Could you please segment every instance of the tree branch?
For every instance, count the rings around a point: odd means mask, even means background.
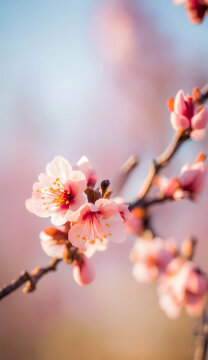
[[[19,277],[14,280],[9,284],[4,286],[0,289],[0,300],[2,299],[14,291],[25,283],[26,283],[25,287],[23,288],[23,292],[26,293],[34,291],[39,280],[47,273],[53,271],[55,271],[59,262],[63,260],[60,259],[53,259],[47,266],[43,267],[38,267],[34,269],[30,274],[26,271],[22,272]]]

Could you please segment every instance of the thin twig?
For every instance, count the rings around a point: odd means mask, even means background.
[[[121,167],[119,177],[117,181],[117,184],[114,189],[114,195],[118,195],[122,190],[128,179],[130,175],[134,169],[138,164],[138,160],[135,155],[131,155],[127,160]]]
[[[11,282],[11,283],[4,286],[0,289],[0,300],[2,299],[14,291],[25,283],[26,283],[25,287],[23,288],[23,292],[26,293],[34,291],[39,280],[47,273],[53,271],[55,271],[59,262],[63,260],[59,259],[53,259],[47,266],[43,267],[38,267],[36,268],[30,273],[26,271],[22,272],[19,277]]]

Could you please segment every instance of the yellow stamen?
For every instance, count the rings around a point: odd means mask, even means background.
[[[75,236],[78,238],[81,236],[78,234]]]
[[[108,233],[109,236],[112,236],[112,233]]]
[[[105,226],[109,228],[110,226],[108,223],[104,224],[107,225]]]

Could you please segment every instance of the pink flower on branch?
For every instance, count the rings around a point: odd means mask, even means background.
[[[193,164],[187,164],[182,167],[181,172],[179,179],[180,186],[184,193],[186,192],[193,196],[197,196],[201,194],[205,188],[205,187],[207,183],[207,167],[205,163],[206,156],[203,154],[199,154],[199,155]]]
[[[87,182],[86,177],[82,171],[78,170],[73,170],[67,160],[60,156],[56,156],[54,160],[47,165],[46,169],[46,173],[40,174],[38,178],[38,182],[34,183],[33,188],[32,197],[26,201],[26,206],[29,211],[41,217],[51,217],[51,222],[55,225],[61,225],[65,223],[70,213],[77,210],[85,201],[85,196],[84,192],[87,186]]]
[[[208,1],[206,0],[174,0],[174,2],[177,6],[178,5],[184,4],[185,8],[186,8],[187,14],[191,22],[195,23],[193,24],[197,24],[201,23],[208,9]]]
[[[161,307],[166,313],[170,318],[174,318],[178,317],[181,309],[185,308],[189,315],[194,316],[200,315],[204,307],[206,298],[207,288],[207,278],[201,271],[197,269],[193,262],[180,258],[176,258],[168,266],[166,274],[161,278],[159,287],[158,291],[159,295],[159,302]]]
[[[157,279],[160,275],[166,271],[167,266],[170,262],[177,254],[177,249],[173,241],[169,241],[165,242],[159,238],[146,239],[144,238],[140,238],[136,240],[136,241],[130,255],[130,260],[134,263],[133,272],[134,277],[137,281],[145,283],[153,281]]]
[[[196,107],[192,97],[188,95],[184,95],[184,92],[181,90],[179,90],[175,98],[176,99],[169,99],[168,105],[171,112],[171,123],[173,128],[177,131],[183,131],[188,129],[195,130],[202,130],[206,127],[208,119],[208,109],[204,106]]]
[[[103,247],[108,239],[113,241],[119,243],[125,240],[124,221],[124,216],[126,217],[128,212],[127,205],[123,204],[118,204],[114,201],[102,198],[92,203],[88,203],[82,206],[77,212],[70,216],[69,220],[75,224],[71,228],[68,235],[69,242],[74,246],[78,248],[82,251],[85,251],[90,248],[95,246],[99,248],[100,246]]]
[[[170,179],[170,180],[163,176],[160,176],[157,178],[156,185],[160,187],[160,191],[163,196],[172,198],[178,200],[183,198],[188,197],[192,199],[197,198],[204,190],[207,183],[208,175],[207,166],[205,162],[206,156],[201,152],[197,157],[193,164],[186,164],[182,167],[181,172],[179,178],[174,178]]]

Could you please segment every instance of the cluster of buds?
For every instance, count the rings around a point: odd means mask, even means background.
[[[194,316],[198,316],[202,311],[204,307],[208,288],[207,276],[193,263],[192,258],[195,246],[195,240],[185,240],[179,250],[173,240],[165,241],[159,238],[153,238],[148,231],[148,236],[144,235],[143,237],[136,240],[132,252],[131,250],[130,258],[134,265],[133,268],[133,276],[138,282],[147,283],[154,281],[158,281],[158,288],[159,302],[160,306],[170,318],[177,318],[181,309],[185,308],[189,315]]]
[[[183,4],[185,6],[187,14],[191,22],[195,24],[198,24],[202,22],[206,13],[207,13],[208,7],[208,1],[206,0],[174,0],[175,5],[179,5]]]
[[[95,273],[92,265],[89,259],[96,251],[106,250],[107,246],[109,240],[119,243],[125,240],[124,223],[129,214],[128,206],[120,201],[110,199],[111,192],[109,189],[110,182],[107,180],[102,181],[99,187],[95,188],[97,180],[96,172],[91,167],[87,158],[83,156],[74,168],[63,157],[57,156],[54,160],[47,165],[45,173],[39,175],[38,182],[34,183],[33,188],[32,197],[26,201],[26,206],[29,211],[40,217],[50,217],[52,223],[56,227],[50,227],[43,230],[40,234],[41,243],[43,249],[47,255],[55,258],[64,259],[66,263],[73,263],[73,275],[76,282],[80,285],[85,285],[91,282],[95,278]]]
[[[198,89],[194,87],[193,92],[193,96],[187,95],[184,94],[183,90],[179,90],[175,98],[168,98],[168,107],[171,114],[171,122],[172,126],[176,131],[180,132],[187,131],[193,137],[200,137],[203,133],[203,131],[206,127],[208,119],[208,109],[203,105],[197,107],[196,103],[200,94]]]

